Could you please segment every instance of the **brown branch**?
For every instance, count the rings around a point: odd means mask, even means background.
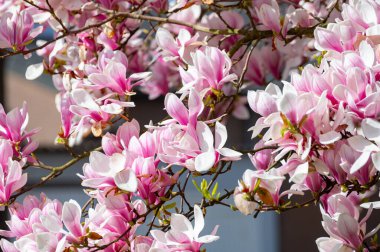
[[[23,187],[20,191],[15,194],[11,196],[9,203],[13,203],[16,199],[16,198],[25,193],[33,189],[45,184],[49,181],[62,174],[64,170],[65,170],[70,167],[84,158],[88,157],[91,153],[93,151],[87,151],[79,155],[75,158],[72,159],[64,164],[60,166],[54,166],[46,165],[40,162],[36,164],[28,164],[31,166],[48,170],[50,170],[50,173],[46,176],[41,178],[41,181],[35,184],[25,187]],[[93,150],[94,151],[101,150],[101,147],[99,147]]]

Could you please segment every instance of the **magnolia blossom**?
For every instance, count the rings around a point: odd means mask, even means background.
[[[191,60],[190,55],[191,51],[195,51],[196,47],[200,46],[205,44],[198,40],[199,34],[195,34],[193,37],[188,30],[182,29],[180,30],[176,39],[175,39],[168,30],[161,28],[156,32],[156,39],[159,47],[163,50],[164,60],[169,61],[179,59],[181,59],[187,62]]]
[[[92,152],[90,156],[90,162],[83,167],[83,171],[84,175],[82,177],[83,181],[82,186],[90,187],[102,190],[106,189],[110,187],[117,187],[122,190],[130,192],[135,192],[137,189],[137,179],[135,174],[133,170],[129,169],[125,169],[125,157],[122,155],[117,153],[109,157],[104,154],[100,152]]]
[[[39,200],[36,196],[27,196],[24,200],[23,204],[16,203],[15,205],[11,206],[9,210],[12,215],[12,219],[6,223],[10,230],[11,231],[2,231],[2,235],[6,237],[12,237],[16,238],[15,244],[10,244],[7,240],[3,239],[1,241],[1,246],[3,250],[8,252],[19,251],[36,251],[40,250],[45,251],[54,251],[60,247],[58,244],[63,237],[62,230],[63,226],[61,221],[62,211],[62,204],[56,200],[53,201],[49,199],[42,193]]]
[[[183,84],[183,86],[180,91],[183,92],[191,88],[195,88],[199,92],[205,89],[215,89],[219,90],[223,88],[224,85],[237,79],[236,75],[230,72],[232,65],[231,60],[226,53],[217,48],[213,47],[205,47],[199,50],[197,50],[191,54],[193,64],[189,66],[188,70],[184,70],[183,68],[180,68],[180,72]]]
[[[83,89],[74,89],[71,94],[74,104],[70,106],[70,111],[75,114],[81,117],[80,121],[76,127],[78,132],[82,127],[90,127],[92,131],[95,136],[99,136],[109,120],[111,119],[113,115],[117,115],[122,113],[125,107],[133,107],[135,103],[116,100],[111,98],[103,97],[99,99],[95,100],[90,94],[90,93]]]
[[[25,162],[21,161],[12,160],[13,154],[12,145],[8,141],[4,140],[0,140],[0,151],[1,155],[0,158],[0,202],[2,210],[4,209],[4,205],[6,205],[10,198],[13,193],[21,188],[26,184],[27,180],[27,174],[22,172],[22,168]]]
[[[29,119],[26,102],[24,103],[22,108],[15,108],[6,114],[3,107],[0,103],[0,139],[4,139],[8,141],[12,144],[14,151],[14,156],[28,157],[29,161],[30,160],[34,159],[29,155],[38,147],[38,143],[32,140],[31,137],[39,131],[37,128],[28,132],[26,129]]]
[[[280,10],[278,5],[276,1],[272,0],[270,4],[263,3],[260,7],[256,9],[257,14],[258,18],[266,28],[268,28],[278,33],[280,33],[281,29],[280,20]]]
[[[204,227],[204,219],[202,211],[199,206],[195,205],[194,208],[194,228],[190,221],[184,216],[180,214],[172,214],[171,217],[170,224],[171,230],[165,233],[165,232],[158,230],[152,230],[151,233],[154,239],[152,246],[153,251],[177,251],[175,250],[191,251],[195,252],[200,250],[203,244],[210,243],[219,239],[219,236],[215,235],[219,226],[215,227],[215,228],[211,234],[199,237],[200,233]]]
[[[227,130],[225,126],[218,122],[216,122],[215,127],[215,140],[208,126],[204,123],[198,121],[197,128],[197,132],[198,138],[201,138],[200,146],[202,153],[198,155],[195,159],[195,170],[202,172],[207,171],[213,167],[219,160],[240,160],[241,153],[225,147],[224,146],[227,140]],[[219,157],[224,155],[224,158]]]
[[[108,88],[114,92],[120,95],[125,95],[129,94],[134,86],[138,85],[145,79],[150,76],[151,73],[147,72],[133,74],[128,78],[126,78],[127,69],[124,64],[118,62],[110,61],[105,67],[102,73],[93,73],[89,75],[88,79],[94,86],[90,87],[96,89]],[[133,80],[135,83],[131,83]]]
[[[2,28],[0,30],[0,48],[11,48],[15,51],[24,50],[26,46],[32,42],[34,38],[38,35],[43,31],[43,27],[39,26],[33,29],[34,23],[32,17],[28,11],[24,10],[25,11],[9,11],[2,15],[0,22],[2,24]]]
[[[290,191],[280,193],[280,189],[283,181],[285,177],[275,171],[271,171],[267,172],[263,171],[254,171],[249,169],[244,172],[241,182],[239,180],[239,186],[235,189],[234,196],[234,201],[237,208],[245,215],[252,214],[259,206],[258,202],[262,201],[266,205],[271,206],[280,204],[280,198],[291,193]]]
[[[380,227],[380,225],[366,235],[366,222],[372,211],[372,206],[369,210],[364,218],[359,222],[359,214],[358,207],[350,199],[341,194],[335,194],[328,199],[325,209],[321,209],[323,218],[322,225],[327,233],[330,235],[330,238],[319,238],[316,242],[320,251],[353,251],[359,248],[362,244],[363,240],[371,236],[377,232]]]
[[[203,251],[205,244],[217,240],[216,230],[209,235],[201,236],[206,208],[216,205],[231,205],[227,200],[233,193],[235,207],[245,215],[267,211],[285,211],[316,203],[320,205],[323,226],[328,236],[316,240],[319,251],[370,251],[380,249],[375,236],[379,228],[366,232],[372,209],[380,208],[378,200],[366,202],[377,189],[380,166],[380,2],[373,0],[329,1],[287,1],[261,0],[230,5],[223,1],[104,0],[96,1],[0,1],[0,57],[37,54],[42,60],[29,66],[24,76],[31,81],[44,73],[51,75],[57,92],[55,103],[62,121],[55,142],[65,145],[73,158],[65,164],[45,164],[34,154],[38,144],[30,138],[37,130],[27,131],[28,117],[26,105],[6,113],[0,105],[0,204],[9,207],[10,219],[7,223],[9,230],[0,231],[1,235],[12,240],[0,240],[2,251],[107,251],[155,252],[160,251]],[[18,199],[24,192],[49,182],[69,169],[71,165],[87,157],[90,161],[83,166],[82,183],[89,200],[84,207],[74,200],[63,202],[48,199],[43,193],[40,199],[28,195],[21,204]],[[165,95],[162,107],[167,116],[143,126],[133,108],[144,95],[135,95],[141,91],[152,99]],[[251,132],[255,140],[229,148],[227,141],[231,115],[243,119],[255,118]],[[229,170],[241,157],[246,152],[254,168],[246,167],[234,190],[220,189],[219,178]],[[26,182],[26,170],[43,169],[47,172],[38,183],[22,189]],[[195,175],[203,178],[200,185],[193,181],[200,194],[193,208],[188,197],[189,182]],[[51,41],[39,41],[29,51],[26,47],[45,29],[52,33]],[[99,146],[91,151],[86,147],[91,132]],[[141,226],[150,226],[146,236],[141,235]],[[359,211],[359,205],[369,210],[362,217]],[[194,227],[190,221],[194,216]]]

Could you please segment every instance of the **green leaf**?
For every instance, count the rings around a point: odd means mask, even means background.
[[[200,187],[198,186],[196,181],[194,180],[192,180],[193,183],[196,189],[202,194],[202,191]]]
[[[206,189],[207,191],[207,186],[208,186],[207,182],[204,178],[201,183],[201,187],[202,191]]]
[[[253,192],[256,193],[260,186],[261,180],[259,179],[257,179]]]
[[[169,209],[176,207],[176,202],[172,202],[172,203],[166,205],[165,204],[163,208],[166,210]]]
[[[57,143],[60,144],[65,144],[66,142],[66,140],[64,138],[58,137],[56,140]]]
[[[212,193],[213,198],[216,194],[218,189],[218,182],[216,182],[213,188]]]
[[[212,196],[211,195],[207,189],[206,187],[206,190],[203,191],[203,195],[206,199],[211,200],[212,200]]]

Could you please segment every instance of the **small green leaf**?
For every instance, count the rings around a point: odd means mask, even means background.
[[[206,199],[211,200],[212,200],[212,197],[208,190],[207,189],[203,191],[203,195]]]
[[[201,183],[201,187],[202,191],[206,189],[207,191],[207,186],[208,186],[207,182],[204,178]]]
[[[202,191],[200,187],[198,186],[196,181],[194,180],[192,180],[193,183],[196,189],[202,194]]]
[[[261,180],[259,179],[257,179],[253,192],[256,193],[260,186]]]
[[[66,142],[64,138],[58,137],[56,140],[57,143],[60,144],[65,144]]]
[[[163,207],[165,210],[170,209],[176,207],[176,202],[171,202],[173,203],[168,204]]]
[[[218,189],[218,182],[216,182],[213,188],[212,193],[213,198],[216,194]]]

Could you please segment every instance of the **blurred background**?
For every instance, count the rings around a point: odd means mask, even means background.
[[[211,231],[215,225],[220,225],[218,233],[221,239],[207,247],[208,251],[264,251],[268,252],[287,251],[317,251],[315,239],[322,236],[326,236],[321,226],[321,214],[316,206],[285,212],[280,215],[276,213],[260,213],[257,218],[244,216],[238,212],[234,212],[225,207],[217,206],[209,209],[206,218],[206,229],[204,234]],[[60,126],[60,119],[54,103],[56,91],[49,76],[45,75],[34,81],[27,81],[24,76],[27,66],[41,61],[37,56],[26,61],[21,55],[0,61],[0,100],[7,110],[22,106],[23,100],[28,103],[30,123],[27,129],[40,128],[40,132],[36,136],[40,146],[37,157],[45,163],[56,166],[64,163],[71,158],[61,146],[55,145],[54,141]],[[67,170],[59,177],[42,188],[34,189],[31,193],[37,195],[42,191],[46,193],[49,198],[56,198],[62,201],[75,198],[81,205],[85,203],[88,199],[80,185],[81,181],[77,175],[81,170],[84,161]],[[150,101],[145,96],[138,94],[134,98],[137,107],[133,109],[133,116],[138,119],[141,125],[147,124],[151,120],[156,122],[164,117],[163,104],[163,98]],[[251,119],[243,121],[234,119],[228,123],[229,133],[229,141],[228,146],[237,146],[247,148],[252,148],[253,144],[246,130],[254,124],[255,117],[253,114]],[[239,178],[247,168],[253,168],[249,160],[244,159],[233,167],[232,171],[222,176],[219,185],[219,189],[235,187]],[[28,170],[29,183],[35,183],[39,181],[40,177],[46,175],[45,171],[33,169]],[[200,199],[199,193],[192,187],[188,187],[190,198],[194,202]]]

